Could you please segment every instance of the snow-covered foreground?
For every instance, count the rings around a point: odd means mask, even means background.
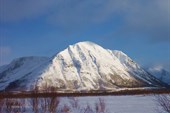
[[[104,99],[104,100],[106,104],[106,108],[109,113],[156,113],[158,109],[156,108],[158,107],[156,103],[155,98],[154,96],[145,96],[142,95],[138,96],[111,96],[95,97],[78,97],[78,99],[82,106],[83,105],[87,105],[87,103],[94,108],[96,106],[94,106],[95,104],[98,100],[100,98]]]
[[[135,96],[104,96],[76,97],[59,97],[39,98],[19,99],[5,99],[0,101],[0,108],[1,112],[5,113],[10,112],[15,112],[36,113],[160,113],[159,111],[161,110],[156,100],[157,99],[155,96],[151,95],[137,95]]]

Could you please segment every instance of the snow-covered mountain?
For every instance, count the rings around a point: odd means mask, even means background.
[[[25,57],[14,59],[9,65],[1,66],[0,69],[0,90],[4,90],[4,88],[6,88],[10,85],[16,88],[17,84],[19,87],[19,82],[15,84],[12,84],[16,82],[17,81],[21,81],[19,80],[23,78],[24,77],[25,77],[44,62],[49,58],[43,57],[36,57],[30,56],[32,57]]]
[[[160,80],[170,85],[170,73],[166,70],[161,67],[157,66],[153,67],[147,69],[149,73],[150,73]]]
[[[109,50],[105,49],[98,45],[91,42],[79,42],[74,45],[70,45],[69,47],[57,54],[50,58],[40,57],[25,57],[17,59],[12,62],[8,65],[0,69],[0,90],[5,90],[3,89],[9,90],[13,89],[18,90],[31,90],[35,88],[35,87],[41,90],[45,90],[52,87],[56,89],[79,90],[101,90],[123,88],[146,87],[155,87],[160,86],[163,84],[154,77],[142,69],[141,67],[125,54],[123,52],[115,50]]]

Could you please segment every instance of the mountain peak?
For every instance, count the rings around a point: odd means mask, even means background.
[[[94,48],[92,49],[97,48],[103,48],[97,44],[94,43],[89,41],[82,41],[84,42],[79,42],[73,45],[71,45],[68,47],[72,46],[73,48],[76,47],[80,47],[81,48],[82,47],[87,49],[91,49]]]
[[[90,46],[88,45],[93,46],[98,45],[93,42],[89,41],[81,41],[83,42],[79,42],[73,45],[87,45]]]
[[[65,58],[66,58],[67,55],[67,58],[71,56],[72,57],[76,57],[77,60],[77,57],[81,57],[81,58],[85,55],[89,56],[88,55],[93,53],[94,55],[97,51],[98,52],[102,54],[104,53],[102,52],[107,53],[108,53],[104,48],[92,42],[88,41],[82,41],[84,42],[79,42],[75,44],[71,45],[70,45],[65,49],[52,57],[52,59],[55,59],[57,57],[61,57],[61,56]]]
[[[86,41],[83,42],[79,42],[73,45],[71,45],[67,48],[48,60],[41,60],[33,58],[32,60],[28,57],[29,58],[23,58],[24,64],[20,65],[21,64],[9,65],[0,75],[1,77],[0,82],[6,81],[2,84],[0,84],[0,90],[5,88],[8,89],[12,89],[22,87],[30,89],[38,86],[40,90],[44,90],[44,87],[54,87],[57,89],[70,89],[82,90],[86,89],[88,90],[92,89],[92,90],[96,89],[100,90],[113,88],[112,89],[124,87],[138,87],[151,86],[155,86],[159,85],[159,82],[149,75],[126,55],[122,52],[117,50],[109,50],[102,47],[92,42]],[[33,62],[25,62],[25,59],[31,60]],[[17,61],[22,63],[22,58]]]

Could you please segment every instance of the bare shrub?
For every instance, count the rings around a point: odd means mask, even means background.
[[[0,99],[0,112],[2,112],[5,101],[5,99],[1,98]]]
[[[156,101],[159,107],[160,106],[162,110],[163,111],[158,111],[161,113],[170,113],[170,95],[156,95]]]
[[[98,99],[100,100],[96,103],[95,107],[96,113],[106,113],[106,105],[104,99],[100,98]]]
[[[108,113],[106,109],[106,104],[104,100],[105,99],[99,98],[98,101],[93,105],[95,106],[90,106],[92,105],[88,104],[84,107],[81,105],[80,104],[78,99],[74,97],[70,97],[69,99],[71,100],[69,101],[71,106],[71,110],[75,111],[70,113],[72,113],[76,112],[77,113]]]
[[[41,105],[43,110],[44,108],[44,111],[48,110],[48,112],[53,113],[55,113],[59,104],[60,101],[58,97],[52,97],[50,98],[44,98],[42,102],[41,100]],[[43,101],[44,101],[44,102],[43,103]]]
[[[56,112],[56,110],[60,102],[59,98],[57,97],[52,97],[50,102],[49,105],[49,112]]]
[[[61,107],[61,113],[70,113],[71,109],[66,103],[63,107],[62,109]]]
[[[93,109],[91,108],[89,104],[87,104],[86,108],[85,108],[83,113],[94,113]]]
[[[25,100],[23,99],[24,100],[20,99],[6,99],[5,104],[5,108],[6,106],[5,110],[6,112],[13,113],[24,113],[25,111]]]
[[[26,112],[41,113],[108,113],[106,110],[106,106],[105,101],[101,98],[98,99],[94,105],[88,104],[85,106],[79,102],[79,100],[75,97],[69,97],[69,103],[62,103],[61,98],[59,97],[55,97],[55,96],[53,97],[46,97],[40,98],[36,97],[24,99],[20,99],[18,98],[16,99],[12,98],[8,98],[0,100],[0,111],[1,109],[0,113],[22,113]],[[28,105],[29,109],[26,108],[26,105]],[[29,102],[29,104],[24,104],[27,102]],[[28,100],[28,101],[25,100],[29,99]],[[30,109],[31,107],[32,109],[32,110]],[[26,111],[27,110],[29,111]]]
[[[78,99],[74,97],[70,97],[72,98],[68,98],[70,99],[70,103],[73,109],[74,108],[79,109],[80,107]]]
[[[46,97],[42,98],[31,98],[31,101],[32,111],[36,113],[56,113],[58,106],[60,102],[60,99],[57,97]]]
[[[31,98],[31,100],[32,110],[36,113],[38,113],[39,107],[39,98]]]

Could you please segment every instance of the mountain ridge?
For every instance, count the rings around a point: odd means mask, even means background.
[[[156,78],[164,82],[165,83],[169,84],[170,86],[170,72],[169,72],[163,68],[161,67],[153,67],[155,66],[145,69],[150,73],[150,74],[155,75]]]
[[[85,41],[87,42],[80,42],[70,46],[57,54],[56,54],[50,58],[42,58],[41,60],[37,57],[39,60],[39,62],[35,61],[31,61],[27,64],[30,64],[30,67],[23,67],[28,68],[27,71],[22,73],[22,76],[19,74],[21,69],[16,70],[12,70],[10,74],[4,75],[2,71],[0,71],[0,77],[4,76],[4,78],[0,80],[0,89],[13,90],[13,89],[17,90],[22,89],[32,90],[36,87],[41,90],[48,87],[53,87],[56,89],[82,90],[94,90],[92,89],[102,90],[124,88],[147,87],[160,87],[162,83],[154,77],[145,71],[136,63],[124,53],[120,51],[116,50],[109,50],[102,47],[94,43]],[[15,79],[8,77],[13,72],[15,72],[15,76],[20,76]],[[11,64],[7,65],[10,67]],[[10,78],[9,80],[6,78]]]

